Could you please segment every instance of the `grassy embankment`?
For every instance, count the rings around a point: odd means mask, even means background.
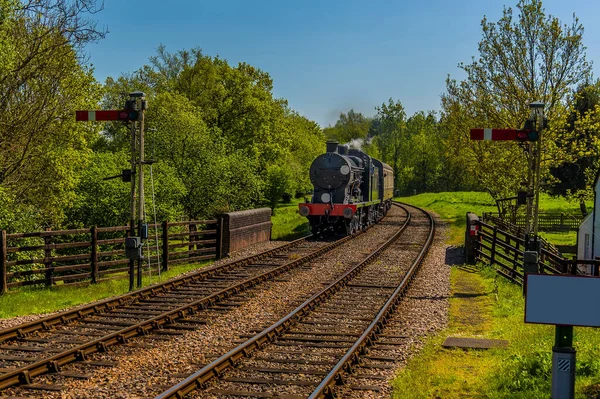
[[[425,208],[439,214],[442,219],[450,225],[450,237],[447,244],[456,245],[463,244],[466,225],[466,212],[473,212],[480,215],[484,212],[498,212],[497,208],[493,199],[488,193],[476,192],[451,192],[446,193],[430,193],[407,197],[397,198],[397,200]],[[579,204],[575,202],[568,202],[562,198],[554,198],[542,193],[540,197],[540,212],[552,212],[570,214],[580,214]],[[576,240],[576,231],[561,233],[540,233],[553,244],[573,245]],[[587,209],[591,209],[591,202]]]
[[[74,287],[33,288],[27,287],[10,289],[8,293],[0,297],[0,318],[4,318],[32,314],[46,313],[55,311],[128,292],[129,282],[128,278],[125,274],[122,279],[111,280],[94,285]],[[289,204],[282,204],[277,207],[272,218],[273,223],[272,238],[276,240],[288,240],[308,234],[308,226],[305,219],[297,213],[299,199]],[[163,281],[194,269],[199,269],[211,263],[204,262],[186,265],[175,265],[159,276],[155,267],[151,274],[144,272],[143,287]]]
[[[554,326],[524,324],[524,302],[520,286],[514,285],[499,277],[488,267],[452,267],[451,275],[452,295],[450,299],[450,318],[448,328],[436,336],[429,339],[423,351],[409,362],[393,383],[395,399],[406,398],[550,398],[551,380],[551,351],[554,341]],[[436,212],[449,223],[451,230],[450,243],[460,244],[464,235],[464,214],[468,211],[479,213],[494,206],[490,198],[480,193],[441,193],[420,195],[400,200],[416,205],[425,207]],[[574,332],[574,345],[577,352],[577,362],[576,397],[581,399],[596,397],[600,384],[600,331],[591,328],[575,327]],[[445,349],[440,346],[447,336],[477,337],[508,340],[507,349],[477,350]],[[545,211],[560,211],[568,213],[578,205],[542,196],[540,208]]]
[[[287,204],[279,204],[273,212],[272,221],[273,222],[272,235],[272,240],[291,240],[302,237],[309,234],[309,228],[306,217],[300,216],[298,212],[298,203],[305,201],[302,197],[301,199],[292,199],[291,203]]]

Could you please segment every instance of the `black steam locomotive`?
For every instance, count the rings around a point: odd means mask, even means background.
[[[299,213],[308,218],[312,233],[320,235],[339,234],[346,235],[353,234],[382,218],[391,207],[394,180],[392,167],[356,149],[350,149],[345,145],[340,145],[335,141],[327,141],[327,153],[319,156],[314,160],[310,168],[310,177],[314,187],[312,202],[299,204]]]

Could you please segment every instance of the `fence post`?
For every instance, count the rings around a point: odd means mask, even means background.
[[[7,235],[5,230],[0,230],[0,295],[4,294],[7,289],[7,280],[6,276],[7,272],[7,265],[6,267],[7,261]]]
[[[168,269],[169,254],[168,227],[168,220],[164,220],[162,223],[162,271],[167,271]]]
[[[490,265],[493,266],[495,261],[495,252],[497,236],[497,228],[495,225],[493,228],[492,244],[490,256]]]
[[[97,226],[93,226],[90,230],[91,236],[91,281],[93,284],[97,283],[98,265],[98,250],[97,243],[98,239]]]
[[[45,279],[45,284],[47,287],[52,286],[52,280],[53,274],[52,261],[48,259],[52,256],[52,251],[49,247],[52,241],[51,236],[44,236],[44,267],[46,268]],[[51,231],[51,229],[47,227],[46,232]]]
[[[518,258],[520,243],[517,236],[517,238],[515,240],[515,247],[516,249],[514,253],[513,264],[512,278],[515,279],[516,279],[517,266],[518,262]]]
[[[192,234],[197,231],[197,225],[192,223],[190,223],[188,229],[189,234],[189,238],[188,251],[192,251],[196,249],[195,247],[195,243],[197,236],[197,235]],[[190,253],[189,255],[188,253],[188,258],[190,258],[194,256],[194,254]]]
[[[216,231],[217,229],[216,238],[216,259],[218,260],[222,258],[222,250],[223,228],[223,218],[222,214],[217,216],[217,220]]]

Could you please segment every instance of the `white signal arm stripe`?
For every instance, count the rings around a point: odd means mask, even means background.
[[[492,129],[490,128],[485,128],[484,131],[484,140],[492,140]]]
[[[96,119],[96,112],[94,111],[88,111],[88,121],[95,121]]]

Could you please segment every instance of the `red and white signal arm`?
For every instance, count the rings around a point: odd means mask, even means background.
[[[513,129],[502,129],[480,128],[470,129],[470,140],[483,140],[506,141],[517,140],[519,130]]]
[[[76,121],[120,121],[118,120],[124,121],[128,120],[128,112],[125,110],[86,110],[84,111],[76,111]]]

